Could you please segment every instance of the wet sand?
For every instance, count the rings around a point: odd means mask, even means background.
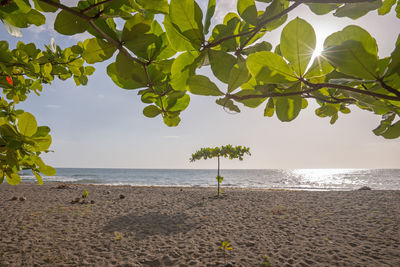
[[[400,266],[400,191],[363,191],[329,192],[248,190],[222,188],[224,198],[215,198],[216,188],[131,187],[125,186],[69,185],[65,188],[58,188],[60,184],[48,183],[42,186],[35,184],[23,184],[16,186],[0,184],[0,266]],[[87,203],[93,199],[94,203],[70,204],[71,200],[82,195],[84,188],[89,191]],[[223,241],[231,242],[231,250],[218,249]],[[10,200],[14,197],[25,197],[26,201]],[[122,200],[120,194],[126,196]]]

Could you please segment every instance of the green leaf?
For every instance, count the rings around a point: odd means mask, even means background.
[[[211,67],[212,70],[215,76],[221,81],[225,83],[228,83],[231,71],[236,62],[237,61],[235,57],[225,52],[216,50],[208,50],[209,59]]]
[[[51,63],[47,63],[43,65],[43,72],[44,76],[50,76],[51,74],[52,69],[52,65]]]
[[[143,113],[146,117],[153,118],[159,115],[160,113],[161,115],[161,111],[157,106],[153,105],[148,105],[150,106],[145,107],[143,111]]]
[[[212,32],[212,36],[210,38],[208,42],[211,43],[218,40],[234,35],[238,33],[238,29],[240,22],[240,18],[237,14],[233,13],[229,13],[225,16],[223,24],[220,24],[215,26]],[[238,38],[233,38],[222,42],[219,46],[215,47],[220,49],[221,50],[231,52],[235,51],[238,45]]]
[[[171,0],[170,5],[169,17],[173,25],[179,32],[181,34],[190,40],[192,44],[195,48],[200,48],[200,47],[204,40],[203,31],[202,19],[203,15],[201,10],[197,3],[193,0]]]
[[[141,5],[144,9],[153,13],[157,13],[168,14],[169,10],[168,0],[136,0],[137,3]]]
[[[396,0],[384,0],[382,5],[378,10],[378,14],[380,15],[384,15],[390,12],[392,7],[396,2]]]
[[[39,0],[33,0],[35,8],[36,9],[39,11],[46,12],[56,12],[58,9],[58,7],[55,7],[42,2]],[[52,0],[52,2],[58,3],[61,1],[57,0]]]
[[[383,134],[391,125],[393,121],[394,120],[396,115],[393,113],[394,114],[390,113],[382,116],[382,119],[379,126],[375,129],[373,131],[374,134],[378,136]]]
[[[334,66],[341,72],[345,74],[364,79],[370,80],[374,80],[377,78],[379,70],[378,67],[378,60],[376,55],[369,54],[364,48],[364,46],[359,42],[350,40],[345,42],[339,46],[330,47],[325,50],[322,55]]]
[[[264,103],[265,98],[248,98],[250,99],[238,100],[237,101],[242,103],[246,106],[251,108],[255,108],[259,106],[263,101]],[[261,95],[263,94],[259,91],[255,90],[241,90],[235,94],[235,96],[241,97],[249,95]]]
[[[278,97],[276,101],[276,112],[278,119],[282,121],[282,122],[286,122],[291,121],[297,117],[301,109],[302,105],[302,98],[299,96],[294,96],[290,97]]]
[[[116,63],[115,67],[116,73],[111,73],[118,76],[118,82],[127,82],[122,85],[135,87],[130,89],[145,87],[147,86],[147,81],[146,74],[144,70],[142,65],[135,61],[129,58],[123,54],[119,53],[116,59]],[[110,71],[112,72],[113,68],[110,67]]]
[[[205,19],[204,28],[204,34],[208,34],[210,25],[211,23],[211,19],[213,16],[215,11],[216,1],[217,0],[208,0],[208,4],[207,11]]]
[[[176,51],[190,51],[195,49],[189,39],[181,34],[173,25],[169,17],[170,16],[165,16],[163,24],[164,24],[166,35],[172,48]]]
[[[53,167],[46,165],[42,164],[38,164],[39,166],[39,171],[45,175],[48,176],[54,176],[56,173],[56,169],[53,168]]]
[[[37,180],[39,185],[43,185],[43,180],[39,173],[38,173],[34,171],[33,172],[33,173],[35,176]]]
[[[255,5],[255,1],[253,0],[238,0],[237,3],[237,9],[240,16],[243,20],[253,25],[256,25],[257,23],[257,16],[258,14],[257,9]]]
[[[274,105],[274,100],[273,98],[269,98],[265,108],[264,111],[264,116],[268,117],[272,117],[274,113],[275,110]]]
[[[371,2],[351,3],[347,3],[343,6],[338,8],[334,14],[334,16],[341,17],[348,17],[352,19],[357,19],[363,16],[369,12],[376,9],[380,8],[382,4],[382,0],[378,0]]]
[[[297,18],[288,23],[284,28],[281,35],[280,47],[283,57],[287,59],[298,76],[302,77],[308,65],[314,51],[316,43],[316,36],[313,27],[308,23],[304,20],[297,17]]]
[[[330,124],[332,125],[337,121],[338,117],[338,113],[336,113],[331,116]]]
[[[109,18],[110,19],[98,19],[93,21],[94,24],[103,32],[116,41],[119,42],[120,40],[121,32],[116,29],[116,25],[113,19]],[[100,39],[104,38],[105,37],[96,30],[98,29],[96,29],[91,26],[90,25],[87,29],[88,32],[94,36]]]
[[[83,59],[85,59],[89,64],[93,64],[97,62],[101,62],[106,60],[113,56],[114,52],[116,51],[116,47],[113,45],[101,39],[95,38],[91,38],[93,39],[86,39],[83,44],[84,50],[82,54]]]
[[[389,139],[394,139],[400,137],[400,121],[397,121],[397,122],[390,126],[388,128],[382,135],[384,138]]]
[[[141,13],[137,13],[130,19],[126,21],[122,34],[122,39],[124,42],[126,47],[138,56],[144,58],[149,59],[148,50],[150,46],[158,41],[158,36],[150,32],[152,25],[152,20],[145,18]]]
[[[190,77],[189,78],[187,83],[188,85],[188,89],[191,93],[199,95],[214,96],[219,96],[224,95],[218,88],[208,77],[200,75],[194,75]]]
[[[387,76],[389,76],[395,73],[398,73],[396,74],[400,75],[400,35],[399,35],[396,43],[396,47],[395,48],[391,54],[390,61],[386,75]]]
[[[112,63],[107,67],[107,73],[111,79],[112,79],[115,84],[124,89],[135,89],[140,88],[145,86],[142,82],[138,82],[130,78],[126,78],[128,77],[126,75],[122,76],[118,74],[116,67],[116,62]]]
[[[32,136],[33,138],[46,137],[47,137],[50,131],[50,128],[46,126],[39,126],[37,129],[36,133]]]
[[[224,178],[221,176],[217,176],[216,178],[218,182],[218,183],[222,183],[222,182]],[[229,246],[230,244],[231,243],[226,244],[225,245],[223,241],[223,246]]]
[[[256,44],[252,46],[248,47],[242,51],[242,54],[247,55],[249,55],[256,52],[266,51],[270,51],[272,49],[272,45],[268,42],[264,41],[261,42]]]
[[[31,9],[31,7],[29,3],[29,1],[19,0],[14,0],[14,2],[18,7],[20,11],[24,13],[28,13]]]
[[[24,113],[18,116],[18,123],[17,123],[19,131],[22,135],[29,136],[29,137],[35,134],[37,130],[37,123],[35,118],[31,113],[25,112]]]
[[[11,173],[11,174],[6,172],[6,179],[8,183],[8,184],[12,185],[16,185],[20,183],[21,181],[21,177],[16,173]]]
[[[48,149],[50,147],[52,140],[51,136],[49,135],[48,135],[44,137],[36,137],[33,139],[34,143],[34,147],[36,152],[44,151]]]
[[[33,24],[37,26],[43,25],[45,23],[46,19],[44,15],[33,9],[26,14],[26,19],[28,20],[29,24]]]
[[[165,117],[164,116],[163,120],[166,125],[170,127],[173,127],[178,126],[181,120],[179,116],[171,117],[167,117],[169,116]]]
[[[183,91],[187,90],[187,80],[189,76],[193,75],[195,71],[195,67],[194,63],[196,59],[199,54],[197,53],[192,54],[188,52],[185,52],[178,56],[174,61],[171,68],[171,81],[170,83],[173,88],[178,91]]]
[[[82,198],[86,199],[88,197],[89,193],[85,188],[83,192]]]
[[[313,63],[307,71],[306,75],[305,76],[306,78],[319,77],[324,76],[333,71],[334,69],[324,57],[320,56],[317,57],[316,56]]]
[[[306,4],[314,14],[320,15],[324,15],[327,14],[333,10],[334,10],[340,5],[334,4],[310,3],[306,3]]]
[[[234,65],[230,72],[228,82],[228,91],[229,93],[233,91],[240,86],[245,83],[251,78],[247,69],[246,63],[243,59],[239,59],[237,64]]]
[[[166,109],[171,112],[176,112],[185,110],[188,106],[190,102],[190,96],[186,94],[185,93],[182,97],[181,94],[185,92],[179,91],[178,92],[174,92],[174,93],[168,96],[167,104],[168,102],[168,104]]]
[[[271,19],[271,18],[276,16],[289,6],[289,1],[281,0],[273,0],[270,5],[267,6],[264,13],[258,18],[260,24],[267,20]],[[288,15],[286,14],[279,18],[272,21],[266,24],[266,26],[264,27],[267,31],[271,31],[279,27],[283,24],[284,24],[287,19]]]
[[[57,16],[54,25],[54,29],[59,33],[65,35],[72,35],[86,31],[89,25],[86,21],[76,16],[71,15],[71,14],[64,10],[62,10]]]
[[[217,98],[216,103],[219,105],[223,106],[225,108],[229,109],[231,111],[239,113],[240,111],[239,107],[236,105],[234,103],[231,99],[227,99],[226,97],[218,99]]]
[[[263,52],[259,52],[249,55],[247,59],[247,65],[248,69],[252,75],[257,81],[261,81],[265,83],[286,83],[298,80],[293,72],[293,71],[285,61],[283,58],[276,54],[268,51]]]
[[[336,46],[340,45],[346,41],[351,40],[360,42],[368,53],[373,55],[377,55],[378,51],[378,47],[376,41],[369,33],[369,32],[358,26],[354,25],[351,25],[346,27],[341,31],[336,32],[327,37],[324,42],[324,49],[330,46]]]

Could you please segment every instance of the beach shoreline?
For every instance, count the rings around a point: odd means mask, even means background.
[[[42,186],[31,183],[24,183],[18,186],[0,185],[0,266],[227,266],[279,266],[400,266],[400,236],[398,226],[400,222],[400,191],[329,191],[275,190],[222,187],[223,198],[216,198],[216,188],[193,187],[117,186],[78,184],[46,183]],[[82,195],[84,188],[90,193],[85,203],[70,204],[72,200]],[[231,242],[231,250],[218,249],[223,241]],[[27,199],[11,201],[14,197]]]

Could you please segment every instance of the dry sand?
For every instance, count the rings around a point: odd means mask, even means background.
[[[400,191],[307,192],[303,191],[275,191],[222,189],[225,197],[221,199],[214,198],[217,189],[195,188],[125,187],[121,186],[70,185],[65,189],[57,189],[58,184],[49,183],[42,186],[35,184],[23,184],[16,186],[0,185],[0,266],[400,266]],[[83,187],[89,191],[89,201],[94,200],[95,204],[70,204],[71,199],[82,196]],[[218,249],[222,241],[230,241],[232,250],[227,250],[224,257],[223,250]],[[10,200],[13,196],[26,197],[26,201]],[[126,195],[124,199],[119,198],[120,194]]]

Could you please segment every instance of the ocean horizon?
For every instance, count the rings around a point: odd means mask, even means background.
[[[224,169],[219,172],[224,178],[222,185],[224,187],[239,188],[272,189],[313,190],[354,190],[359,188],[365,186],[378,190],[400,190],[400,169]],[[143,186],[215,187],[217,183],[216,178],[216,169],[156,169],[136,168],[132,169],[124,168],[56,168],[57,172],[55,176],[44,177],[44,182],[56,182],[86,184],[120,185]],[[23,182],[35,182],[35,178],[31,172],[24,171],[20,173]]]

